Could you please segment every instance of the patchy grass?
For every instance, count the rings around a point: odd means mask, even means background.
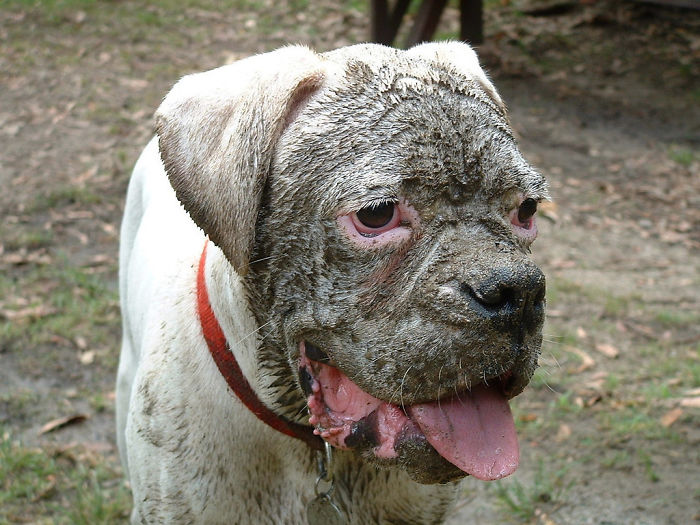
[[[57,337],[73,342],[78,337],[85,338],[85,343],[93,348],[101,345],[112,344],[119,317],[117,291],[102,276],[91,273],[85,268],[73,266],[65,255],[55,257],[52,264],[31,267],[26,270],[21,281],[0,277],[0,286],[5,302],[4,307],[9,317],[0,321],[0,347],[19,348],[54,343]],[[45,358],[51,360],[50,354]]]
[[[7,204],[24,203],[0,227],[3,261],[38,253],[42,259],[3,263],[0,273],[0,351],[3,368],[39,388],[49,369],[56,384],[38,392],[19,382],[15,390],[0,393],[0,523],[123,523],[129,511],[129,492],[120,484],[115,458],[74,448],[35,447],[20,443],[12,435],[52,418],[58,406],[76,406],[110,421],[119,325],[114,266],[99,274],[85,262],[98,253],[116,253],[116,243],[86,234],[65,218],[47,228],[47,218],[65,211],[95,211],[95,220],[117,229],[126,180],[144,136],[150,133],[150,116],[169,86],[183,74],[291,42],[304,42],[323,50],[366,37],[368,1],[324,2],[309,0],[275,3],[270,0],[164,0],[155,4],[136,0],[0,0],[0,29],[4,37],[3,69],[17,86],[0,91],[0,98],[22,121],[0,157],[27,184],[13,186]],[[670,477],[688,475],[684,459],[696,449],[691,439],[698,409],[685,407],[675,423],[664,425],[661,418],[700,385],[700,365],[697,329],[700,319],[695,303],[677,307],[672,290],[659,304],[646,299],[630,285],[623,289],[585,282],[576,272],[547,269],[547,263],[577,253],[550,247],[543,264],[548,274],[548,305],[557,314],[547,321],[541,365],[527,391],[512,404],[526,460],[519,475],[485,489],[487,501],[503,510],[493,521],[545,522],[542,512],[561,524],[591,518],[591,500],[621,498],[620,486],[652,486],[651,494],[673,500],[676,514],[655,514],[648,521],[689,523],[698,503],[666,482]],[[645,162],[631,165],[633,185],[656,186],[660,177],[672,184],[671,164],[692,183],[698,159],[674,121],[674,144],[643,122],[655,122],[653,111],[657,100],[635,80],[624,81],[624,70],[635,65],[623,53],[637,49],[645,78],[668,78],[656,68],[692,54],[676,44],[689,30],[659,33],[649,42],[643,40],[666,24],[661,18],[630,25],[614,13],[636,8],[633,2],[621,7],[602,2],[576,4],[577,18],[528,16],[529,0],[485,0],[487,40],[482,48],[498,86],[510,74],[528,76],[505,99],[534,87],[536,96],[510,103],[517,123],[517,104],[543,111],[539,118],[525,122],[518,131],[544,171],[576,158],[576,147],[568,151],[566,143],[596,145],[600,155],[589,154],[557,178],[562,230],[586,226],[586,254],[575,262],[577,270],[605,272],[606,254],[620,249],[605,235],[628,217],[614,214],[613,196],[586,188],[613,161],[623,165],[638,158]],[[678,213],[679,232],[693,231],[692,200],[671,210],[658,207],[665,193],[634,203],[634,207],[662,221]],[[691,257],[671,256],[653,239],[639,237],[639,244],[675,265],[657,286],[672,286],[678,269],[695,263]],[[608,132],[623,124],[631,108],[643,115],[631,126],[646,139],[634,152]],[[609,277],[630,284],[641,277],[658,278],[641,259],[637,266]],[[596,112],[613,85],[625,96],[616,102],[613,121]],[[665,81],[659,96],[666,101],[698,100],[698,88],[670,92]],[[640,494],[623,503],[647,516],[649,496]],[[621,352],[615,360],[596,352],[599,342],[613,343]],[[597,110],[582,116],[571,109],[588,101]],[[455,37],[454,20],[441,26],[441,37]],[[537,77],[538,72],[551,73],[554,91]],[[598,487],[598,480],[612,469],[615,479]],[[586,220],[614,218],[608,228]],[[577,515],[573,519],[555,513],[564,506]],[[84,365],[78,357],[91,352],[95,363]],[[622,47],[618,35],[640,39]],[[574,482],[578,486],[575,502],[566,489]],[[588,494],[582,494],[586,480],[596,480]],[[564,122],[572,119],[582,124],[573,131]],[[620,202],[641,198],[632,190]],[[688,65],[683,73],[692,82],[695,74]],[[632,266],[637,253],[622,254]],[[569,186],[568,176],[584,185]],[[698,286],[697,276],[685,286]]]
[[[690,148],[678,145],[670,147],[668,154],[669,158],[680,165],[686,167],[690,167],[696,159],[698,155],[696,151]]]
[[[0,425],[0,523],[31,522],[67,524],[102,524],[125,523],[130,509],[130,494],[121,481],[119,472],[108,467],[94,455],[76,448],[63,450],[49,451],[37,448],[29,448],[14,440],[7,429]]]
[[[566,478],[567,466],[556,471],[550,471],[548,466],[541,460],[531,482],[522,482],[516,477],[498,482],[496,486],[496,494],[497,500],[503,511],[510,519],[514,516],[525,522],[532,520],[539,511],[555,507],[563,502],[570,485]]]
[[[4,249],[8,251],[14,251],[22,249],[30,251],[36,250],[50,246],[54,243],[55,237],[54,232],[41,226],[20,224],[13,224],[9,225],[3,224],[0,227],[0,236],[2,237]],[[0,284],[0,292],[2,289],[2,284]]]
[[[29,213],[34,213],[75,204],[87,206],[102,203],[103,197],[98,194],[91,188],[85,186],[65,185],[67,186],[57,187],[52,189],[45,194],[37,196],[34,202],[27,211]]]

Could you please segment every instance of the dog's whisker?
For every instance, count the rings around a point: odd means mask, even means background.
[[[460,396],[460,395],[457,382],[455,382],[454,388],[456,397],[462,406],[464,406],[464,403]]]
[[[562,340],[555,340],[544,337],[543,340],[543,342],[554,345],[559,345],[564,344],[560,341]]]
[[[409,372],[412,367],[412,365],[410,365],[405,372],[400,384],[400,398],[402,410],[405,414],[407,413],[405,407],[403,395],[403,387],[407,376]]]
[[[555,364],[558,369],[562,369],[562,367],[558,360],[557,359],[555,355],[550,353],[551,357]]]
[[[249,265],[250,266],[257,263],[269,260],[277,259],[280,257],[277,255],[270,255],[272,256],[263,257],[250,262]]]
[[[441,410],[441,374],[444,367],[444,365],[442,365],[439,370],[438,377],[438,385],[437,400],[438,406]]]
[[[553,388],[546,380],[543,380],[544,385],[553,393],[558,394],[556,395],[561,395],[562,393]]]
[[[239,344],[261,331],[263,328],[273,323],[273,319],[263,324],[255,330],[246,335],[242,338],[237,341],[237,344]],[[263,339],[267,336],[266,335],[261,338]]]

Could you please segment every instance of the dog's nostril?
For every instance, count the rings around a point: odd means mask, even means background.
[[[515,272],[504,269],[497,269],[487,278],[475,285],[464,283],[459,287],[462,293],[487,311],[493,313],[506,314],[519,311],[528,311],[540,309],[544,303],[545,297],[545,280],[543,275],[537,268],[529,268],[524,272]]]
[[[470,295],[483,306],[489,309],[495,310],[499,310],[505,307],[517,308],[522,300],[522,292],[516,288],[505,285],[501,286],[488,286],[480,288],[472,288],[467,286]]]

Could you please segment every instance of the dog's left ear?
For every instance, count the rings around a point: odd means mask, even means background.
[[[160,155],[176,195],[194,221],[222,250],[238,273],[246,273],[253,246],[256,222],[266,178],[270,168],[275,145],[284,128],[298,109],[320,86],[324,77],[322,59],[306,47],[295,46],[252,57],[211,71],[187,76],[180,80],[166,97],[156,113],[156,130],[159,140]]]

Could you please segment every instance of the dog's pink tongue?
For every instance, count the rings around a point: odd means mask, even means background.
[[[519,450],[514,422],[507,400],[498,390],[481,385],[472,389],[471,393],[462,395],[451,400],[412,405],[409,409],[410,417],[420,428],[429,442],[439,454],[462,470],[481,480],[494,480],[502,478],[514,472],[519,464]]]

